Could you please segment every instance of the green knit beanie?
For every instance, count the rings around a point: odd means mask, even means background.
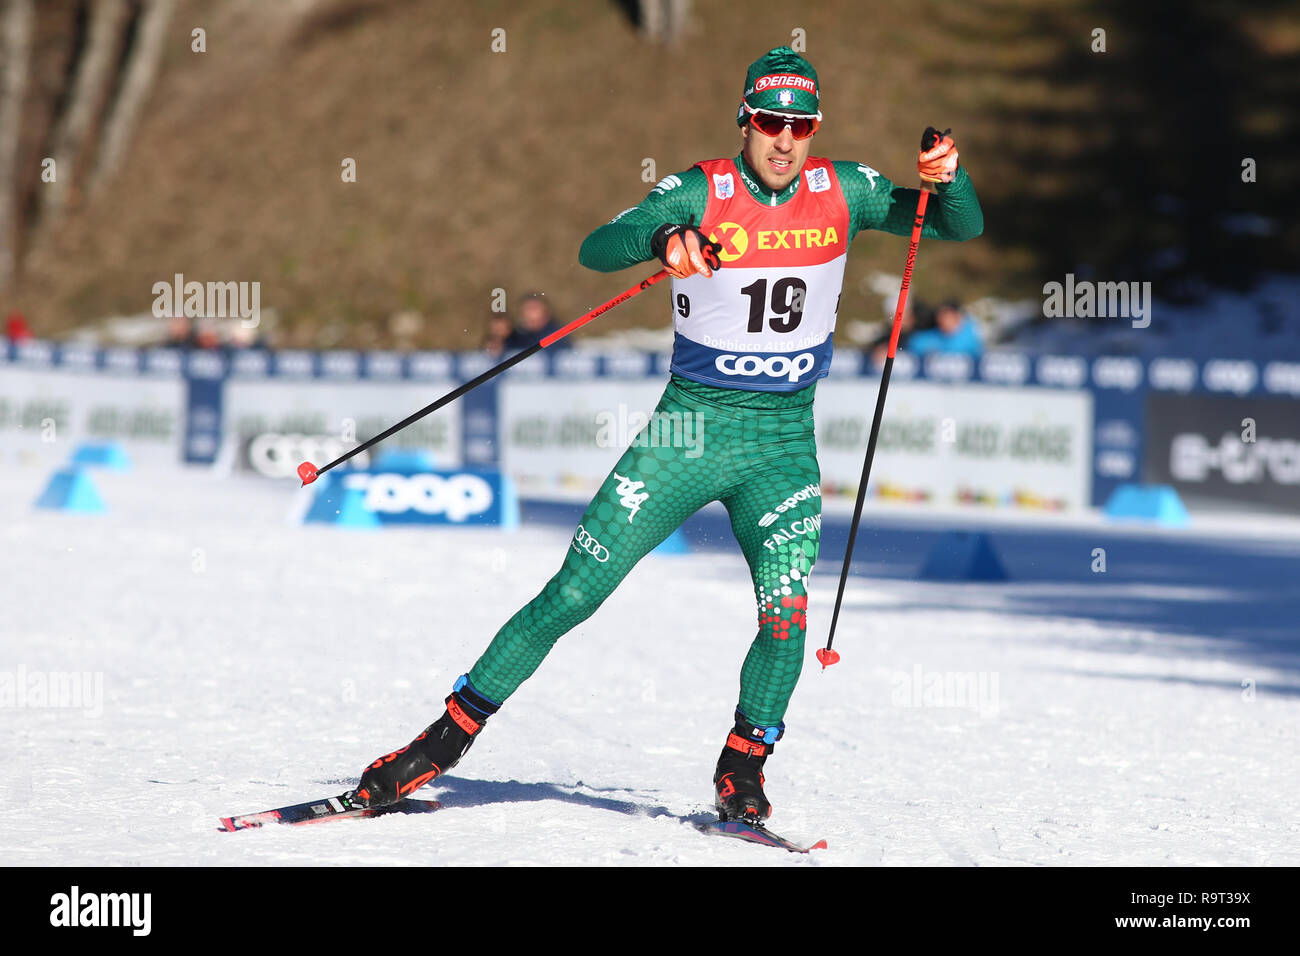
[[[747,72],[741,107],[738,111],[737,122],[741,127],[746,124],[748,114],[743,107],[790,113],[816,114],[819,110],[819,94],[817,72],[807,60],[787,46],[772,49],[750,65]]]

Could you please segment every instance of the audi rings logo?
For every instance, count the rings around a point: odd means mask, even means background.
[[[263,433],[253,436],[248,442],[246,456],[248,467],[259,474],[270,478],[286,478],[296,475],[298,464],[304,461],[321,462],[333,461],[356,445],[327,435],[312,435],[293,433]],[[368,452],[362,452],[349,461],[355,467],[365,467],[368,462]]]
[[[577,528],[571,545],[575,550],[588,553],[600,563],[604,563],[608,561],[610,554],[609,550],[596,539],[580,524]]]
[[[732,354],[720,354],[715,362],[715,367],[725,375],[751,377],[761,375],[765,375],[775,378],[785,378],[795,383],[815,366],[815,356],[808,351],[791,357],[780,355],[766,357],[754,355],[739,356]]]

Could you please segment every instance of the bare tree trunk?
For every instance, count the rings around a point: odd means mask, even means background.
[[[679,44],[686,30],[687,22],[690,16],[691,0],[668,0],[668,11],[666,35],[666,39],[669,45],[675,46]]]
[[[681,39],[691,14],[691,0],[638,0],[637,7],[641,21],[641,32],[653,42],[675,47]]]
[[[56,180],[42,185],[41,193],[40,228],[43,232],[56,225],[71,195],[78,190],[78,182],[90,172],[90,158],[87,154],[94,146],[87,141],[112,87],[130,10],[127,0],[100,0],[92,5],[85,51],[77,64],[67,107],[55,132],[52,156],[55,161]]]
[[[34,26],[34,8],[32,0],[3,0],[3,19],[0,23],[0,291],[10,282],[17,267],[18,238],[16,225],[17,159]]]
[[[118,168],[127,149],[137,121],[157,74],[165,48],[168,26],[175,8],[175,0],[147,0],[140,15],[141,19],[130,53],[120,89],[107,118],[100,152],[90,183],[92,193],[101,190]]]
[[[641,29],[644,35],[654,41],[660,40],[664,34],[666,23],[666,13],[664,0],[639,0],[638,4]]]

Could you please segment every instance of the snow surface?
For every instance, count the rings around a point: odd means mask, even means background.
[[[441,699],[511,612],[534,595],[562,560],[569,530],[529,521],[513,535],[490,529],[352,531],[285,524],[294,493],[287,485],[176,470],[95,475],[111,513],[96,518],[32,510],[47,469],[0,461],[0,675],[88,672],[103,675],[102,707],[5,706],[0,744],[0,864],[905,865],[1300,864],[1300,638],[1300,541],[1290,537],[1221,540],[1136,532],[1108,540],[1109,572],[1090,574],[1087,528],[1063,539],[1048,518],[1001,542],[1017,580],[1003,585],[914,582],[915,554],[891,546],[865,555],[870,576],[851,577],[836,641],[843,662],[822,674],[811,654],[826,634],[842,545],[825,548],[814,576],[808,665],[787,717],[788,734],[767,766],[774,830],[797,840],[827,839],[831,849],[803,857],[700,835],[689,824],[711,818],[711,770],[730,722],[740,665],[755,627],[746,567],[736,549],[647,558],[592,619],[569,634],[494,720],[464,762],[425,793],[445,803],[440,813],[223,834],[215,820],[347,790],[368,760],[407,741],[441,712]],[[972,703],[952,681],[967,673],[985,693]],[[1042,571],[1067,552],[1076,576]],[[894,540],[910,540],[907,517],[892,518]],[[865,553],[885,539],[872,530],[859,539]]]

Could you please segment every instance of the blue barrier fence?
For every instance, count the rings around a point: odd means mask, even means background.
[[[921,359],[901,352],[894,367],[893,380],[1023,387],[1030,402],[1036,390],[1087,390],[1093,398],[1091,503],[1101,506],[1119,484],[1141,479],[1149,434],[1148,397],[1153,394],[1300,398],[1300,362],[1117,356],[1092,357],[995,351],[978,358],[961,355],[931,355]],[[178,409],[181,457],[188,463],[211,463],[218,455],[225,431],[226,397],[232,383],[270,381],[313,387],[353,382],[431,383],[430,397],[483,372],[497,361],[480,352],[241,351],[100,347],[42,341],[0,342],[0,385],[7,369],[64,371],[117,379],[131,378],[179,381],[183,385],[184,409]],[[598,354],[575,349],[553,353],[544,352],[466,396],[459,405],[459,448],[462,464],[473,468],[499,465],[499,388],[502,380],[666,379],[669,356],[647,353]],[[831,380],[857,379],[870,386],[880,375],[865,354],[843,348],[836,355]],[[17,414],[0,389],[0,431]],[[414,409],[393,409],[399,417]]]

